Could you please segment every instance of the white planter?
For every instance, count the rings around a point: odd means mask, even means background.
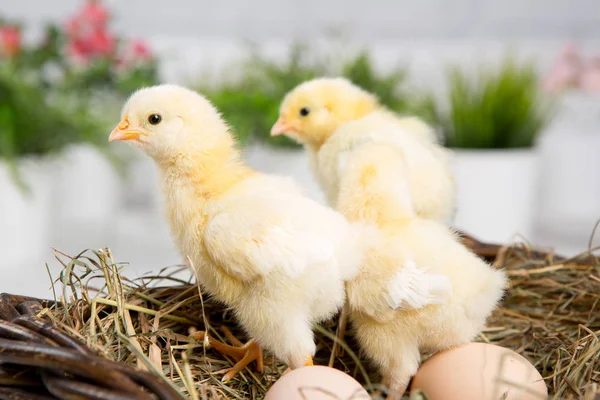
[[[42,257],[50,254],[49,229],[49,221],[51,202],[51,186],[50,173],[52,162],[44,158],[37,159],[27,158],[17,162],[21,178],[31,191],[24,193],[14,182],[9,167],[4,161],[0,161],[0,277],[24,266],[40,261]]]
[[[457,212],[452,225],[484,241],[504,243],[513,239],[518,235],[528,240],[532,240],[535,205],[537,199],[538,179],[538,152],[532,149],[514,150],[461,150],[455,150],[453,164],[457,188]]]
[[[545,241],[563,241],[579,247],[586,246],[595,222],[600,216],[600,158],[597,154],[600,147],[600,96],[576,92],[572,92],[563,98],[559,115],[540,141],[541,159],[541,175],[540,208],[537,214],[537,224],[540,237]]]
[[[78,245],[82,247],[78,251],[91,246],[102,246],[116,218],[116,213],[121,202],[120,179],[117,172],[106,157],[91,145],[79,144],[67,148],[58,160],[54,183],[53,202],[55,209],[53,221],[53,244],[66,251]],[[89,243],[74,243],[74,238],[80,237]]]
[[[157,213],[162,213],[162,196],[157,167],[152,159],[136,149],[126,149],[127,158],[126,175],[124,181],[122,182],[124,199],[126,206],[130,207],[147,209]]]
[[[306,195],[323,204],[326,204],[326,199],[314,177],[310,169],[307,153],[302,149],[275,148],[260,144],[253,144],[244,149],[244,159],[248,165],[257,170],[265,173],[281,175],[293,178],[304,191]]]

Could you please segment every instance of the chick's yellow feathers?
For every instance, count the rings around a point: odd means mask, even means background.
[[[162,85],[137,91],[123,107],[122,121],[111,134],[111,140],[125,140],[142,150],[155,161],[160,173],[165,200],[165,208],[172,235],[183,257],[190,259],[199,282],[212,296],[232,309],[238,321],[252,339],[292,368],[298,368],[307,364],[316,351],[311,324],[330,318],[345,301],[344,282],[357,274],[363,255],[371,240],[371,228],[359,223],[351,224],[340,214],[307,198],[291,180],[258,173],[243,165],[228,127],[212,104],[198,93],[175,85]]]
[[[367,103],[373,97],[348,82],[344,84],[331,79],[317,79],[302,84],[290,92],[282,103],[278,129],[288,128],[288,135],[306,146],[315,174],[332,205],[351,221],[367,221],[378,224],[383,239],[365,254],[359,274],[346,283],[347,299],[357,338],[364,353],[379,366],[386,385],[401,396],[419,365],[421,351],[433,352],[469,342],[481,331],[487,318],[502,297],[507,277],[467,250],[445,225],[454,213],[454,180],[451,172],[449,151],[439,145],[432,129],[417,118],[397,116],[374,101],[370,109],[361,106],[360,97]],[[296,109],[302,105],[311,111],[297,114]]]
[[[208,252],[215,262],[227,271],[245,281],[251,280],[259,276],[265,276],[275,271],[294,277],[303,273],[307,265],[323,263],[335,263],[335,243],[331,236],[325,235],[327,228],[320,232],[313,228],[313,215],[324,214],[325,221],[331,216],[321,212],[321,207],[303,198],[292,188],[285,190],[257,191],[252,188],[281,184],[281,190],[285,181],[259,175],[248,180],[231,192],[221,198],[219,204],[219,213],[208,222],[204,234],[204,242]],[[273,202],[278,202],[279,206],[273,207]]]
[[[433,129],[417,117],[396,115],[381,105],[374,96],[343,78],[318,78],[301,84],[288,93],[281,104],[279,120],[274,127],[275,134],[283,133],[305,145],[312,164],[313,170],[326,193],[330,204],[335,206],[339,190],[340,167],[348,158],[346,153],[373,143],[399,150],[398,155],[404,166],[404,171],[385,168],[398,176],[385,178],[388,185],[393,185],[403,178],[409,187],[412,206],[418,216],[447,222],[454,215],[454,180],[451,172],[449,152],[440,145]],[[381,162],[374,152],[372,163],[376,166]]]
[[[365,174],[371,171],[371,185],[380,185],[382,190],[376,190],[381,202],[387,201],[392,208],[395,201],[398,211],[407,208],[413,209],[416,214],[425,218],[443,221],[448,221],[454,213],[454,180],[449,167],[449,156],[446,151],[429,142],[426,135],[419,136],[401,127],[404,120],[390,119],[386,113],[375,112],[364,118],[346,124],[340,127],[319,150],[315,158],[315,171],[332,205],[344,200],[341,196],[352,196],[352,185],[344,184],[344,193],[340,191],[342,179],[347,179],[345,170],[348,166],[353,174]],[[356,187],[357,194],[375,197],[375,192],[370,193],[362,187]],[[356,166],[348,165],[350,161],[356,165],[359,161],[363,171],[358,171]],[[409,126],[414,126],[415,122],[408,118]],[[384,185],[390,189],[383,190]]]

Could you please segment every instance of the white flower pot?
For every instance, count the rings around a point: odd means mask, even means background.
[[[107,158],[91,145],[85,144],[79,144],[68,147],[58,159],[54,183],[53,198],[53,203],[55,210],[53,221],[53,244],[65,251],[79,251],[91,246],[105,246],[104,242],[116,217],[116,213],[121,202],[120,179],[116,170]],[[77,241],[77,237],[83,240]]]
[[[537,197],[538,173],[538,152],[534,149],[504,150],[467,150],[459,149],[454,151],[453,170],[455,175],[457,191],[457,210],[453,226],[466,232],[484,241],[502,243],[509,241],[517,235],[532,241],[535,204]]]
[[[304,191],[306,195],[323,204],[326,204],[326,199],[318,184],[314,178],[310,169],[308,157],[304,149],[275,148],[260,144],[254,144],[245,148],[243,153],[246,163],[253,168],[264,173],[275,174],[288,177],[293,178]]]
[[[29,192],[24,192],[15,183],[9,167],[6,162],[0,160],[0,276],[5,276],[15,270],[23,267],[30,263],[39,262],[43,256],[50,254],[49,229],[49,222],[51,202],[51,187],[50,172],[52,162],[45,158],[26,158],[18,161],[20,176],[29,189]],[[0,291],[11,289],[3,287]]]
[[[152,159],[136,149],[126,149],[127,158],[126,175],[122,183],[123,187],[124,200],[127,207],[143,208],[162,214],[162,196],[157,167]]]
[[[574,92],[563,98],[559,115],[543,137],[540,143],[541,156],[541,177],[540,208],[537,214],[539,235],[546,241],[566,241],[581,248],[587,244],[595,222],[600,218],[600,158],[597,154],[600,147],[600,96]]]

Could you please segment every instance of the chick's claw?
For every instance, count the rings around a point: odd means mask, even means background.
[[[233,334],[226,326],[222,326],[221,329],[227,340],[235,346],[239,347],[243,347],[243,343],[236,337]]]
[[[222,378],[222,382],[228,382],[240,372],[244,370],[252,361],[256,361],[256,370],[261,373],[264,371],[263,354],[263,350],[255,340],[251,340],[244,344],[240,341],[227,329],[223,327],[223,331],[226,337],[234,346],[229,345],[215,339],[209,335],[202,331],[197,332],[194,336],[196,340],[203,341],[208,340],[208,344],[213,348],[222,354],[233,358],[238,362],[232,367],[217,372],[224,372],[225,374]]]
[[[253,361],[257,362],[256,370],[261,373],[263,372],[263,353],[262,349],[258,343],[253,340],[251,340],[242,347],[245,351],[244,356],[232,367],[228,369],[223,371],[223,372],[227,371],[222,379],[223,382],[227,382],[244,369],[245,369],[247,365]]]

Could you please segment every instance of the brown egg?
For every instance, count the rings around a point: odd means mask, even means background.
[[[544,400],[548,398],[547,388],[539,373],[530,362],[520,355],[508,349],[493,345],[481,343],[473,343],[438,353],[430,358],[422,365],[414,378],[411,389],[411,393],[417,389],[423,390],[428,396],[430,400],[498,400],[502,399],[511,400]],[[506,392],[508,397],[503,397]]]
[[[270,388],[265,397],[265,400],[332,400],[336,399],[343,400],[369,400],[370,397],[365,389],[353,378],[341,371],[336,369],[323,366],[308,366],[291,371],[283,376]]]

